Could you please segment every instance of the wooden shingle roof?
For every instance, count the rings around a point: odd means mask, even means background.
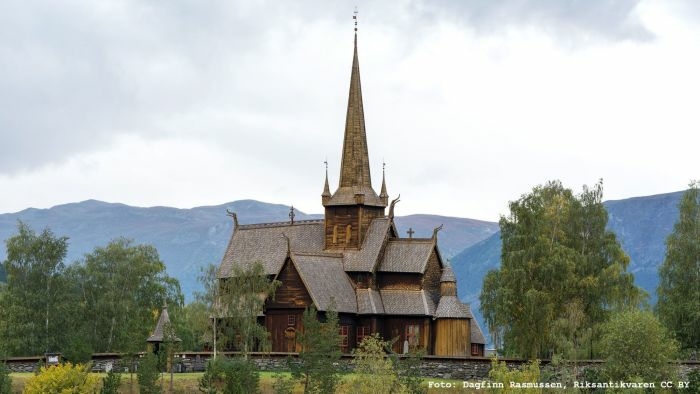
[[[486,340],[482,330],[481,329],[476,319],[472,318],[470,324],[471,339],[471,343],[484,344],[486,344]]]
[[[455,296],[442,296],[439,301],[435,314],[435,318],[455,318],[462,319],[473,318],[469,304],[464,304]]]
[[[387,240],[391,223],[390,218],[377,218],[371,222],[360,250],[350,250],[344,251],[344,267],[346,272],[372,272],[377,264],[380,253]]]
[[[410,315],[433,316],[435,312],[435,306],[431,298],[427,296],[423,290],[379,290],[383,303],[386,314],[393,315]]]
[[[435,244],[433,239],[407,239],[392,239],[387,244],[384,260],[379,267],[379,272],[396,272],[419,273],[424,273],[429,259]]]
[[[150,335],[146,342],[159,343],[164,342],[165,332],[166,326],[170,324],[169,313],[168,315],[167,305],[163,305],[160,315],[155,328],[151,336]],[[177,342],[181,342],[181,339],[176,336],[172,337],[166,338],[168,341]]]
[[[295,266],[317,309],[321,311],[327,311],[333,300],[336,312],[357,313],[357,303],[355,291],[347,275],[344,271],[341,256],[305,254],[292,253],[291,259]]]
[[[323,220],[311,220],[307,221],[295,221],[293,225],[289,222],[249,225],[242,225],[235,228],[224,255],[218,274],[219,278],[230,277],[233,265],[246,269],[256,262],[261,262],[267,275],[276,275],[281,268],[287,256],[287,242],[284,236],[288,237],[292,251],[315,252],[322,253],[324,246],[324,229]]]
[[[358,314],[364,314],[368,315],[379,314],[385,314],[385,311],[382,299],[379,291],[372,289],[356,289],[357,299],[357,308]]]

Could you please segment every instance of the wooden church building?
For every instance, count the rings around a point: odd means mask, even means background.
[[[270,334],[272,351],[299,352],[298,333],[302,331],[302,315],[306,307],[313,306],[323,314],[333,303],[339,316],[342,352],[349,352],[359,344],[365,336],[378,332],[384,339],[396,339],[393,350],[400,353],[407,349],[423,349],[430,355],[461,356],[483,356],[485,339],[468,306],[457,299],[456,280],[453,271],[444,261],[437,247],[437,228],[431,238],[400,238],[394,223],[394,206],[399,198],[389,203],[384,174],[380,194],[376,193],[371,181],[357,50],[357,35],[356,31],[342,154],[339,185],[334,194],[330,192],[327,172],[321,199],[325,212],[324,219],[287,222],[239,225],[234,214],[234,229],[218,273],[220,280],[229,277],[233,266],[245,268],[256,262],[261,262],[267,274],[282,283],[273,298],[267,300],[259,318]]]

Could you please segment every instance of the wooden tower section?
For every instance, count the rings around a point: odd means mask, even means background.
[[[450,266],[446,266],[443,271],[440,284],[441,296],[435,315],[435,343],[434,354],[440,356],[469,356],[471,336],[470,328],[471,312],[468,306],[461,303],[457,298],[456,279],[454,274]]]
[[[322,198],[322,203],[325,208],[325,250],[360,249],[370,223],[373,219],[383,217],[388,198],[384,181],[381,195],[378,196],[372,187],[367,144],[361,87],[357,46],[357,33],[355,33],[354,42],[354,52],[345,127],[339,186],[335,193],[331,194],[328,185],[327,173]]]

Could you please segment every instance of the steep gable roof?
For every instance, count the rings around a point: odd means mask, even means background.
[[[308,221],[296,221],[293,225],[289,222],[252,225],[242,225],[235,228],[224,255],[218,274],[219,278],[231,277],[232,266],[237,266],[243,269],[247,269],[255,262],[261,262],[267,275],[276,275],[282,267],[287,256],[287,241],[284,236],[289,237],[291,251],[322,252],[324,247],[324,233],[323,220],[310,220]]]
[[[396,272],[419,273],[424,273],[431,254],[435,247],[435,243],[433,239],[418,239],[414,238],[408,239],[391,239],[387,244],[384,258],[378,269],[381,272]]]
[[[357,299],[357,304],[358,314],[384,314],[385,311],[382,299],[379,291],[372,289],[356,289]]]
[[[291,259],[318,310],[326,312],[334,301],[336,312],[357,313],[357,302],[354,289],[343,269],[342,257],[328,254],[322,255],[312,254],[292,253]]]
[[[345,271],[352,272],[372,272],[377,264],[380,253],[387,240],[392,221],[388,218],[376,218],[371,222],[360,250],[348,250],[343,252],[344,256],[344,265]]]
[[[484,344],[486,344],[486,340],[482,330],[481,329],[476,319],[472,318],[470,324],[471,339],[471,343]]]

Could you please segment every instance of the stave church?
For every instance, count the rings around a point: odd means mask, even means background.
[[[255,262],[261,262],[268,276],[281,282],[274,297],[267,300],[258,320],[269,331],[273,352],[299,352],[298,333],[303,332],[302,317],[305,308],[313,306],[323,315],[333,304],[339,318],[342,352],[349,352],[370,334],[379,333],[382,338],[394,340],[393,349],[397,354],[410,350],[424,350],[429,356],[484,356],[485,338],[468,305],[458,300],[455,274],[441,255],[437,245],[438,229],[428,238],[400,238],[394,223],[394,209],[398,198],[389,203],[385,175],[378,195],[371,182],[358,57],[356,28],[342,154],[339,184],[334,193],[330,191],[327,169],[321,200],[325,213],[323,220],[294,221],[293,214],[289,222],[239,225],[234,215],[234,229],[220,266],[218,276],[222,280],[230,276],[234,265],[244,269]]]

